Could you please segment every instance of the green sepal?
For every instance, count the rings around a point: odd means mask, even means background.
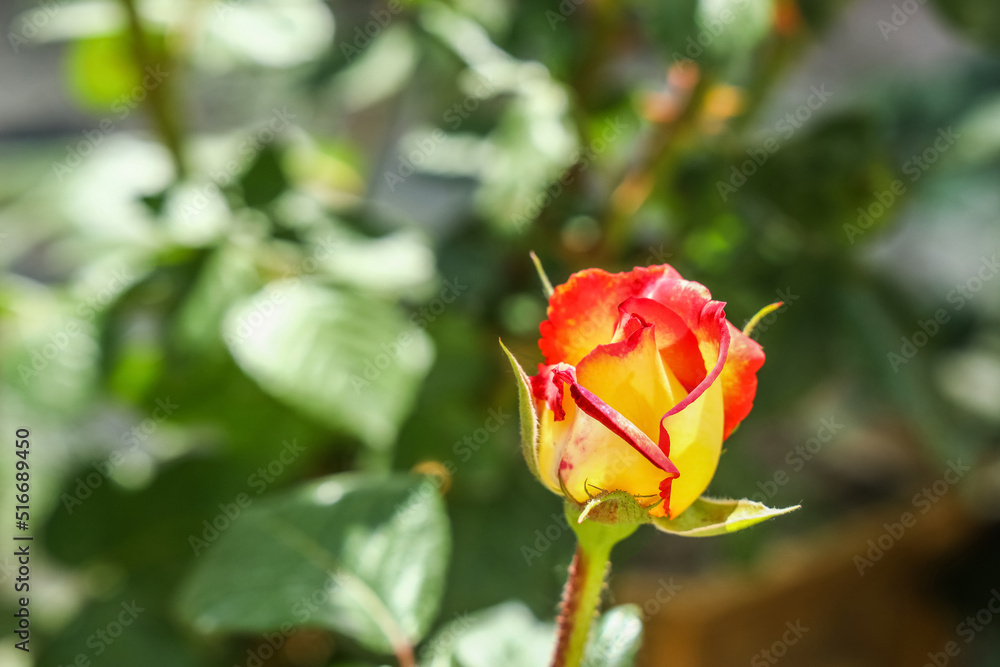
[[[538,465],[538,447],[539,431],[538,418],[528,378],[525,372],[512,354],[501,341],[499,341],[502,349],[506,355],[517,378],[522,451],[524,457],[532,474],[540,481],[544,482],[541,477]]]
[[[581,548],[590,555],[602,554],[605,561],[613,546],[635,532],[642,523],[636,522],[620,522],[610,523],[588,520],[581,515],[586,506],[581,506],[570,500],[566,500],[564,504],[565,515],[568,523],[576,535]]]
[[[547,298],[550,298],[554,292],[553,286],[542,265],[541,261],[533,251],[530,251],[529,254],[539,276],[541,283],[542,281],[543,292]]]
[[[600,523],[638,525],[650,522],[649,508],[641,505],[637,498],[625,491],[617,490],[618,491],[603,492],[591,499],[584,505],[580,507],[577,523],[582,523],[586,518]]]
[[[705,537],[737,532],[774,517],[789,513],[801,507],[797,506],[778,509],[770,508],[760,503],[746,499],[736,500],[701,497],[675,519],[653,518],[652,522],[655,527],[663,532],[690,537]]]

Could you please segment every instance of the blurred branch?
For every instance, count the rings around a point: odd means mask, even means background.
[[[679,96],[677,116],[658,122],[653,128],[651,137],[644,143],[645,151],[614,191],[602,224],[605,240],[600,250],[604,255],[619,256],[626,241],[632,217],[650,196],[657,181],[672,163],[678,141],[696,128],[706,103],[706,98],[717,82],[713,74],[692,62],[687,65],[674,65],[668,79]],[[767,98],[768,93],[809,39],[796,0],[781,0],[776,7],[773,19],[773,32],[769,43],[760,51],[759,64],[743,98],[747,101],[742,113],[731,120],[731,130],[738,132],[745,128]]]
[[[773,21],[774,30],[769,41],[760,51],[756,67],[752,68],[752,79],[746,87],[744,98],[746,102],[742,113],[732,121],[732,129],[737,132],[745,128],[754,117],[768,97],[768,93],[778,81],[788,66],[795,62],[803,49],[810,42],[810,34],[806,29],[798,4],[795,0],[781,0],[777,4]]]
[[[608,61],[612,60],[615,43],[623,27],[623,5],[611,0],[596,0],[585,5],[579,15],[581,33],[587,36],[584,41],[567,80],[573,99],[570,110],[580,147],[589,146],[593,143],[590,128],[595,105],[599,104],[597,88]],[[580,173],[584,167],[581,161],[569,167],[566,189],[570,191],[578,191],[584,187],[584,179],[580,178]],[[555,201],[549,201],[539,212],[533,221],[532,227],[537,229],[542,221],[552,218]]]
[[[148,89],[148,105],[161,140],[170,153],[177,180],[183,179],[188,173],[184,154],[182,132],[177,114],[172,102],[170,82],[166,79]],[[143,72],[160,67],[169,70],[169,64],[165,55],[161,58],[155,58],[136,6],[136,0],[121,0],[126,13],[134,57],[141,76]]]
[[[671,118],[655,123],[647,140],[643,142],[644,150],[613,192],[601,226],[604,231],[603,253],[612,256],[618,256],[626,240],[629,222],[634,214],[650,196],[659,172],[672,161],[673,150],[679,140],[695,127],[707,93],[712,85],[713,79],[693,63],[672,66],[668,79],[676,96],[676,114]]]
[[[582,33],[586,35],[585,46],[575,66],[569,82],[576,95],[578,103],[573,110],[578,113],[576,120],[581,123],[580,132],[584,144],[589,143],[586,126],[586,119],[597,101],[596,87],[601,81],[601,74],[607,69],[607,63],[613,58],[613,48],[618,34],[622,27],[622,7],[620,3],[601,0],[586,5],[581,13],[582,23]]]

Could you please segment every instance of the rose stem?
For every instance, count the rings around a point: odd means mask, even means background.
[[[609,563],[610,549],[587,553],[579,544],[569,569],[569,575],[564,590],[558,622],[556,652],[552,663],[552,667],[577,667],[581,664],[586,643],[590,628],[596,615]]]
[[[598,611],[606,574],[609,568],[610,555],[614,545],[635,531],[639,524],[606,524],[587,519],[581,523],[577,522],[582,508],[566,502],[567,519],[577,536],[578,543],[574,557],[569,569],[568,578],[564,589],[560,615],[557,621],[557,643],[551,667],[579,667],[582,661],[589,632]]]

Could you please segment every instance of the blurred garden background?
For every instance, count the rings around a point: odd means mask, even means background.
[[[555,284],[577,270],[667,263],[709,287],[738,327],[766,303],[785,301],[753,334],[767,350],[753,413],[728,442],[711,493],[803,509],[735,537],[694,540],[641,530],[616,551],[607,606],[632,603],[647,627],[637,665],[984,666],[1000,662],[1000,4],[970,0],[356,0],[10,0],[0,5],[0,307],[1,540],[2,664],[195,666],[546,665],[552,648],[552,621],[574,543],[558,499],[533,481],[520,454],[515,383],[498,338],[533,372],[546,301],[528,251],[535,250]],[[15,649],[15,431],[31,431],[31,653]],[[591,665],[632,665],[621,655]]]

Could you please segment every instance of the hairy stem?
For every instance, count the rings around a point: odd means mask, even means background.
[[[582,663],[589,633],[598,611],[612,550],[617,543],[634,532],[639,524],[607,524],[585,519],[581,524],[578,520],[583,507],[567,501],[566,506],[567,521],[577,534],[578,544],[569,572],[562,599],[560,616],[557,621],[557,643],[551,667],[579,667]]]
[[[557,622],[557,645],[552,667],[577,667],[581,664],[590,628],[596,615],[609,563],[610,550],[603,553],[587,553],[578,545],[569,570],[569,575],[564,589],[560,615]]]

